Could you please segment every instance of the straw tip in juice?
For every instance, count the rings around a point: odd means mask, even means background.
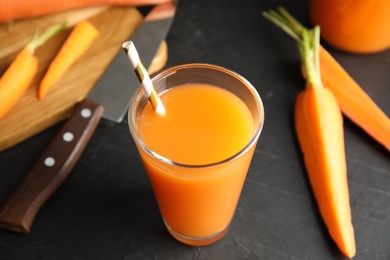
[[[155,110],[157,114],[161,115],[159,116],[164,116],[166,114],[166,110],[161,101],[159,99],[157,105],[157,106]]]

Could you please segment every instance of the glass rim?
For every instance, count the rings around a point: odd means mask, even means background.
[[[261,98],[254,86],[245,78],[239,74],[233,71],[217,65],[202,63],[188,63],[186,64],[178,65],[167,68],[150,78],[153,83],[175,73],[180,70],[196,68],[202,68],[220,71],[235,78],[243,84],[250,91],[256,102],[256,106],[259,112],[256,128],[247,144],[240,150],[236,153],[222,160],[205,164],[187,164],[173,161],[159,154],[148,147],[143,141],[136,127],[135,116],[136,107],[139,103],[141,99],[145,94],[145,90],[140,86],[131,99],[128,115],[128,124],[134,140],[144,151],[153,157],[162,162],[175,166],[189,168],[205,168],[220,165],[235,159],[241,156],[253,146],[257,141],[263,128],[264,122],[264,106]]]

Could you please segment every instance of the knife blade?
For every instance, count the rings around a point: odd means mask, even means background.
[[[71,171],[81,155],[102,117],[115,122],[121,122],[128,107],[131,96],[140,84],[124,53],[120,51],[117,56],[97,83],[86,99],[80,102],[71,116],[64,124],[32,168],[25,176],[14,192],[9,196],[0,209],[0,227],[21,233],[29,233],[36,215],[43,205],[64,181]],[[136,43],[145,65],[149,67],[158,49],[165,38],[173,20],[176,9],[175,2],[168,2],[156,6],[147,14],[142,23],[129,39]]]
[[[121,122],[128,108],[130,100],[129,98],[134,94],[136,88],[128,88],[128,81],[137,82],[137,78],[126,56],[127,55],[117,55],[113,62],[114,66],[109,67],[107,72],[102,76],[98,85],[93,88],[89,95],[90,99],[95,100],[99,100],[99,104],[103,105],[105,109],[103,117],[114,122]],[[134,33],[131,39],[137,47],[145,68],[149,67],[154,57],[172,22],[174,13],[174,2],[158,5],[152,10],[148,14],[142,26],[142,31],[138,30]],[[116,77],[112,77],[110,71],[115,72]],[[108,92],[106,86],[111,86]],[[115,104],[113,104],[112,100],[115,100]],[[123,93],[127,93],[125,96]]]

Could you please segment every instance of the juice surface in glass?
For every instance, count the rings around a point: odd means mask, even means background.
[[[321,35],[323,39],[333,46],[342,50],[357,53],[370,53],[382,51],[390,48],[390,0],[310,0],[310,15],[312,20],[315,25],[320,25],[321,31]]]
[[[168,112],[163,116],[157,114],[148,102],[142,113],[139,125],[139,130],[141,138],[150,149],[170,160],[176,162],[183,164],[196,165],[205,165],[221,161],[232,156],[242,150],[250,140],[254,131],[254,123],[251,113],[242,100],[233,94],[221,88],[215,86],[203,84],[188,84],[169,89],[160,97]]]
[[[153,77],[153,84],[159,94],[166,111],[165,115],[159,115],[153,110],[143,89],[139,89],[132,99],[129,110],[129,126],[155,194],[164,222],[170,234],[178,240],[189,245],[199,246],[211,244],[224,236],[230,226],[264,121],[263,104],[255,88],[244,78],[238,74],[224,68],[209,64],[195,64],[178,65],[166,70]]]

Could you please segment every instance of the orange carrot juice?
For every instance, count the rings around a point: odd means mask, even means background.
[[[251,111],[243,100],[228,90],[208,83],[190,83],[177,85],[162,92],[160,96],[166,110],[166,114],[162,116],[156,113],[148,102],[138,114],[136,124],[136,133],[132,132],[152,186],[163,218],[168,230],[175,238],[184,243],[192,245],[207,245],[221,238],[227,231],[233,217],[261,128],[262,121],[257,118],[263,114]]]
[[[337,48],[347,51],[359,53],[369,53],[381,51],[390,48],[390,0],[310,0],[310,15],[312,20],[315,25],[320,25],[321,31],[321,36],[330,44]]]
[[[190,84],[175,87],[169,90],[160,97],[164,105],[169,112],[164,117],[157,114],[148,102],[142,113],[139,125],[140,137],[149,148],[155,152],[162,155],[169,160],[183,164],[204,165],[221,161],[234,155],[244,148],[251,138],[254,131],[254,123],[251,113],[242,100],[230,92],[224,89],[215,86],[203,84]]]

